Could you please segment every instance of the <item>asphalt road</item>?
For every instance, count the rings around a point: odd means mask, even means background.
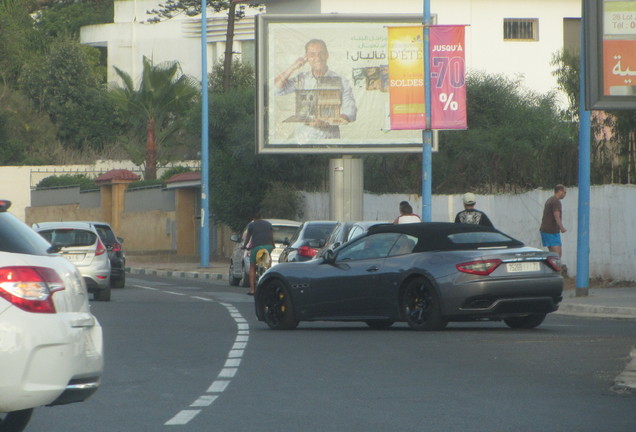
[[[528,331],[511,330],[501,323],[451,323],[445,332],[417,333],[400,324],[381,332],[357,323],[302,323],[296,331],[277,332],[254,320],[253,299],[243,294],[246,290],[199,280],[164,279],[129,275],[126,289],[113,291],[112,302],[91,302],[93,311],[103,325],[106,348],[106,369],[101,388],[91,399],[81,404],[37,409],[27,431],[67,432],[158,431],[402,431],[591,431],[633,432],[636,428],[636,395],[612,389],[615,377],[624,369],[636,339],[636,323],[632,320],[608,320],[550,315],[539,329]]]

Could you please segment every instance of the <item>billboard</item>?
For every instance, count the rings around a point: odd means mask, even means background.
[[[636,109],[636,0],[584,0],[584,31],[586,48],[585,57],[586,82],[585,95],[585,109],[613,110],[630,109]]]
[[[262,14],[257,16],[257,137],[258,151],[265,153],[322,153],[351,154],[355,153],[422,152],[422,132],[418,130],[391,130],[390,116],[387,26],[421,25],[422,17],[417,15],[394,15],[386,17],[342,14],[326,15],[284,15]]]

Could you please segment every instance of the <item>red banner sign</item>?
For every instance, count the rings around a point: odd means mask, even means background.
[[[431,129],[467,129],[466,104],[465,68],[465,26],[432,26],[430,30],[430,62],[431,94]]]

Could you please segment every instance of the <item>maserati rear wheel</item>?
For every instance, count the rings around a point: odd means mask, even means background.
[[[439,298],[435,290],[428,281],[423,278],[417,278],[408,282],[402,291],[401,302],[401,307],[403,316],[410,327],[415,330],[424,330],[428,331],[441,330],[447,326],[448,322],[443,319],[441,312],[441,308]]]

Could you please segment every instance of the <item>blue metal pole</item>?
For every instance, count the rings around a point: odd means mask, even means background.
[[[431,94],[430,89],[431,85],[430,76],[430,30],[428,26],[431,22],[430,0],[424,0],[423,22],[424,26],[424,63],[425,85],[425,100],[426,128],[423,132],[422,169],[422,221],[427,222],[432,222],[432,147],[433,133],[431,129]]]
[[[590,212],[590,162],[591,118],[590,111],[586,110],[584,101],[585,95],[585,54],[586,50],[585,43],[585,23],[582,13],[581,27],[580,69],[579,124],[579,151],[578,174],[578,218],[577,247],[576,296],[587,296],[589,283],[589,255],[590,251],[589,240]]]
[[[207,5],[206,0],[202,0],[201,3],[202,10],[201,15],[201,37],[202,93],[201,140],[201,218],[200,241],[200,267],[204,268],[210,265],[210,242],[208,187],[209,178],[208,135],[208,88],[207,65]]]

